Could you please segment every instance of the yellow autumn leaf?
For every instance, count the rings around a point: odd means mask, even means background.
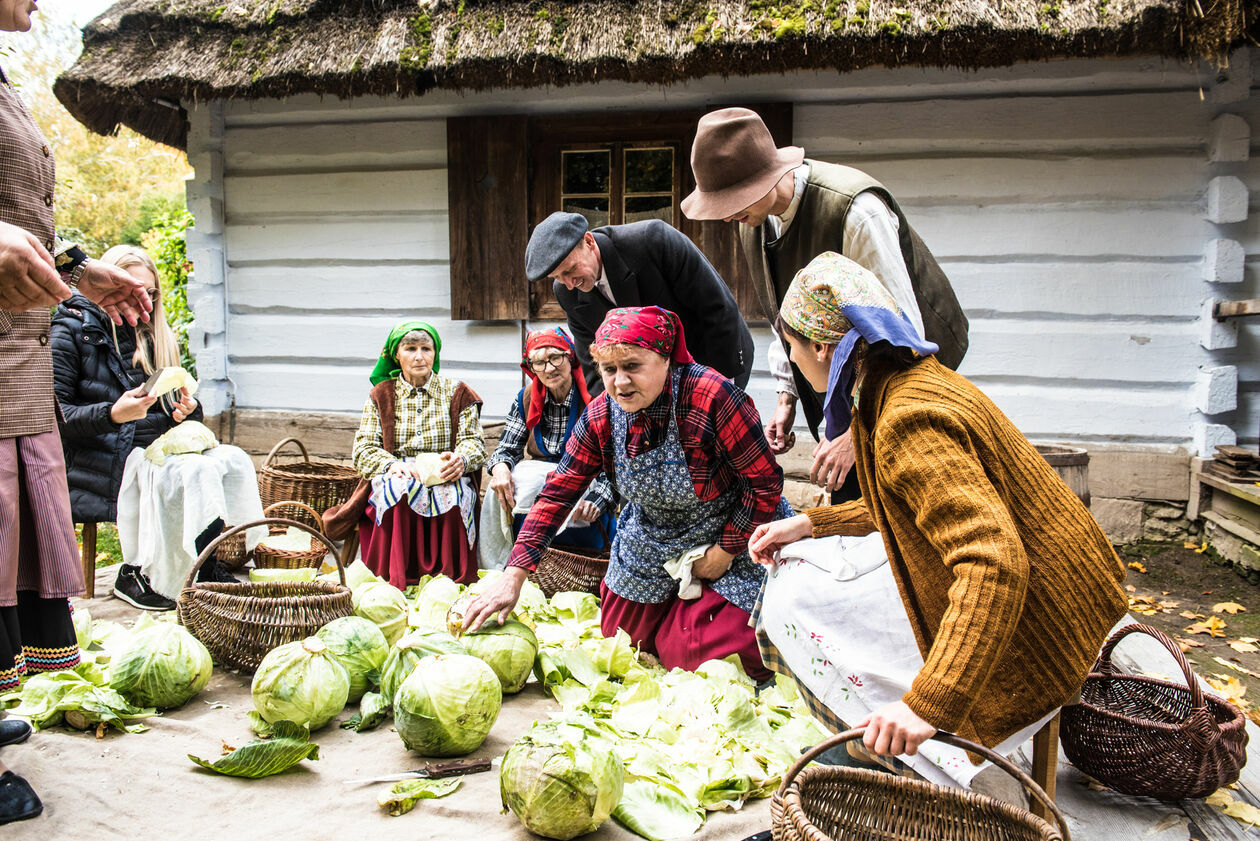
[[[108,552],[99,552],[95,559],[96,563],[100,563],[105,562],[110,560],[110,556]]]
[[[1179,614],[1182,618],[1191,619],[1206,619],[1205,615],[1188,610],[1182,612]]]
[[[1245,802],[1236,799],[1222,788],[1206,798],[1208,804],[1218,807],[1225,814],[1242,823],[1252,826],[1260,826],[1260,809]]]
[[[1258,647],[1252,643],[1241,640],[1228,642],[1230,648],[1241,653],[1253,653],[1260,652],[1260,647]]]
[[[1198,550],[1198,544],[1194,541],[1185,541],[1183,544],[1183,548],[1193,550]]]
[[[1218,663],[1227,667],[1254,677],[1260,677],[1260,673],[1255,672],[1232,662],[1219,657],[1212,658]]]
[[[1235,602],[1223,602],[1213,605],[1212,609],[1213,613],[1227,613],[1230,615],[1234,615],[1240,612],[1245,612],[1246,608],[1242,605]]]
[[[1132,569],[1140,573],[1146,573],[1147,569],[1143,563],[1139,561],[1132,561],[1127,564],[1129,569]]]
[[[1249,702],[1245,700],[1246,686],[1233,676],[1215,675],[1205,678],[1208,685],[1219,693],[1226,700],[1244,710],[1251,706]]]
[[[1195,551],[1199,554],[1205,553],[1208,548],[1208,544],[1205,540]]]
[[[1191,648],[1204,647],[1205,643],[1196,640],[1181,638],[1183,637],[1174,637],[1174,639],[1181,648],[1182,651],[1188,653]]]
[[[1204,621],[1195,623],[1185,629],[1185,631],[1191,634],[1207,634],[1213,637],[1221,638],[1225,637],[1224,629],[1227,627],[1226,623],[1217,616],[1212,616]]]

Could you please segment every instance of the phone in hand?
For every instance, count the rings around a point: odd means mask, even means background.
[[[165,369],[159,367],[150,375],[142,386],[144,396],[148,396],[157,384],[164,370]]]

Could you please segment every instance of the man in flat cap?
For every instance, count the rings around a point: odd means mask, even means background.
[[[706,114],[699,122],[690,160],[698,188],[682,201],[682,210],[690,219],[735,222],[764,313],[773,325],[784,295],[795,274],[815,257],[828,250],[843,254],[873,272],[882,281],[923,336],[941,347],[936,359],[954,369],[960,364],[968,346],[968,323],[948,280],[919,235],[913,230],[887,188],[865,173],[850,167],[807,160],[801,147],[777,148],[767,127],[756,113],[746,108],[726,108]],[[770,366],[778,384],[779,402],[766,431],[773,452],[790,450],[798,400],[817,439],[823,402],[789,361],[785,344],[778,340],[769,346]],[[831,443],[823,439],[815,450],[811,479],[831,491],[839,491],[847,473],[850,479],[838,497],[857,498],[852,452],[847,433]]]
[[[534,228],[526,250],[526,273],[529,281],[551,278],[556,299],[564,309],[590,393],[595,396],[604,387],[589,354],[589,345],[608,311],[614,307],[657,306],[676,312],[682,322],[689,350],[699,363],[712,367],[744,389],[752,371],[754,352],[753,339],[729,288],[693,241],[662,220],[649,220],[588,230],[588,221],[578,213],[555,212]]]

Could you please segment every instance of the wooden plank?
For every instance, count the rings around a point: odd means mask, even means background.
[[[1208,485],[1229,495],[1237,497],[1251,504],[1260,506],[1260,492],[1253,486],[1236,484],[1206,473],[1199,473],[1200,481],[1204,484]]]
[[[991,382],[976,377],[976,383],[1010,418],[1025,435],[1040,440],[1092,439],[1113,436],[1118,439],[1129,438],[1150,442],[1173,441],[1180,442],[1188,439],[1190,432],[1188,413],[1184,405],[1184,388],[1137,390],[1108,387],[1091,388],[1065,384]]]
[[[318,123],[295,128],[288,126],[251,127],[241,126],[226,130],[223,142],[224,165],[228,176],[250,173],[271,173],[283,171],[358,171],[390,169],[446,168],[446,127],[443,119],[420,119],[341,123]]]
[[[225,214],[229,224],[247,224],[294,216],[307,217],[318,214],[394,214],[424,212],[445,212],[447,208],[446,169],[398,170],[375,172],[331,172],[227,177],[224,181]]]
[[[1096,497],[1114,498],[1156,499],[1178,501],[1187,500],[1189,492],[1189,456],[1184,453],[1170,453],[1146,451],[1116,450],[1089,447],[1089,477],[1091,494]]]
[[[446,261],[449,256],[448,222],[445,213],[420,213],[408,215],[380,216],[372,219],[327,217],[297,223],[289,222],[270,224],[228,225],[225,230],[225,250],[230,268],[242,263],[259,261],[282,262],[321,260],[382,262],[402,260],[415,261]]]
[[[294,311],[309,319],[326,318],[328,312],[391,311],[396,318],[406,314],[430,316],[449,312],[449,270],[446,264],[330,265],[284,266],[242,266],[232,270],[229,285],[229,312],[237,313],[265,310],[272,312]],[[320,322],[310,321],[307,329]]]
[[[520,319],[528,316],[528,293],[522,261],[529,235],[527,119],[520,117],[460,117],[447,120],[448,193],[450,198],[449,231],[452,315],[456,319]]]
[[[1213,308],[1213,318],[1219,320],[1260,315],[1260,299],[1252,299],[1233,301],[1218,301]]]
[[[1059,717],[1057,714],[1033,736],[1032,779],[1046,794],[1052,803],[1056,800],[1058,759]],[[1032,812],[1048,822],[1053,820],[1051,811],[1039,801],[1032,800]]]

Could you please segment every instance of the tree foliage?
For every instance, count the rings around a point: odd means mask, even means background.
[[[188,349],[188,328],[192,320],[192,314],[188,307],[186,292],[188,277],[192,267],[186,256],[186,232],[193,222],[192,214],[182,210],[157,219],[149,230],[142,235],[140,244],[154,260],[158,270],[164,313],[179,342],[182,366],[195,376],[195,362]]]

